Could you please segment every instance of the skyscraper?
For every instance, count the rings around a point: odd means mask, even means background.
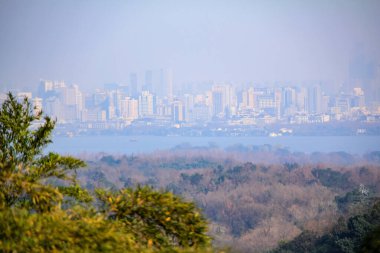
[[[142,91],[141,95],[139,97],[139,116],[144,117],[148,116],[152,116],[154,114],[155,100],[154,96],[148,91]]]
[[[82,94],[79,89],[80,88],[76,85],[70,85],[69,87],[65,87],[64,90],[63,98],[65,109],[65,119],[68,120],[76,120],[80,119],[81,112],[83,108],[83,103]]]
[[[314,85],[316,86],[308,87],[307,92],[307,107],[308,113],[312,114],[316,114],[321,113],[322,109],[321,104],[322,106],[322,94],[320,85]]]
[[[191,94],[184,94],[184,98],[185,114],[185,120],[187,121],[191,121],[192,112],[194,107],[194,96]]]
[[[143,86],[143,90],[152,92],[153,90],[153,71],[151,70],[147,70],[145,73],[145,81]]]
[[[137,74],[135,73],[131,73],[130,76],[130,83],[129,87],[130,85],[129,93],[130,91],[129,95],[134,98],[137,98],[138,96],[138,85]]]
[[[128,104],[128,119],[129,117],[132,121],[133,120],[138,118],[138,108],[139,108],[138,104],[138,100],[136,99],[129,99]]]
[[[175,123],[179,123],[184,121],[185,119],[185,109],[183,105],[182,101],[178,100],[175,100],[172,105],[172,119]]]
[[[225,107],[225,87],[221,85],[216,85],[212,87],[212,108],[213,116],[216,117],[223,118],[225,115],[225,111],[224,113]]]
[[[290,115],[295,113],[296,109],[296,89],[293,87],[284,87],[282,90],[281,110],[282,115]]]

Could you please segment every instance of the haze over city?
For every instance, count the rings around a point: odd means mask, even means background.
[[[380,252],[380,0],[76,0],[0,0],[0,252],[123,252],[158,253],[169,252],[307,253]]]
[[[309,81],[324,81],[334,86],[342,85],[350,78],[349,65],[353,58],[360,57],[362,65],[377,66],[380,61],[380,14],[380,1],[189,1],[12,1],[0,0],[0,87],[3,91],[12,88],[35,91],[41,79],[52,80],[63,80],[69,84],[75,83],[85,90],[92,90],[107,83],[129,84],[131,72],[135,72],[142,76],[147,69],[172,68],[175,88],[190,82],[214,81],[238,84],[245,82],[283,82],[288,81],[298,84]]]

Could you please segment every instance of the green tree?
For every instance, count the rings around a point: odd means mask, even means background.
[[[21,103],[10,92],[6,101],[2,104],[0,112],[0,252],[42,252],[46,251],[81,252],[191,252],[208,251],[209,238],[206,234],[206,222],[193,203],[187,202],[168,192],[158,192],[150,188],[124,189],[117,193],[98,189],[96,205],[91,205],[93,199],[89,193],[78,184],[75,170],[86,165],[83,161],[69,156],[63,156],[51,152],[46,154],[42,151],[51,141],[51,136],[55,123],[49,116],[42,117],[42,112],[36,112],[26,97]]]
[[[2,105],[0,112],[0,207],[11,207],[13,206],[24,207],[38,212],[49,211],[61,205],[64,195],[75,199],[87,201],[91,199],[87,192],[78,186],[76,179],[76,169],[86,166],[84,162],[69,156],[61,156],[55,153],[44,154],[43,150],[47,144],[51,143],[51,134],[56,123],[48,116],[42,117],[42,111],[36,112],[26,97],[21,103],[9,92],[7,99]],[[62,186],[58,187],[47,183],[53,179],[58,179]]]
[[[202,247],[209,244],[210,238],[205,234],[207,230],[207,222],[192,202],[186,202],[177,196],[169,192],[161,192],[155,191],[148,186],[142,187],[139,186],[135,189],[123,189],[117,192],[109,192],[99,189],[97,193],[103,205],[103,212],[110,220],[118,220],[124,223],[142,242],[153,245],[159,248],[163,248],[176,246],[185,247]]]

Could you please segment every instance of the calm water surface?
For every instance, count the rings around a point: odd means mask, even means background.
[[[168,136],[76,136],[71,138],[67,137],[54,137],[53,143],[48,146],[48,150],[61,153],[67,153],[71,154],[100,152],[125,154],[154,152],[152,151],[169,149],[181,144],[186,143],[192,146],[208,146],[211,144],[223,148],[237,144],[250,145],[260,145],[269,144],[273,146],[289,148],[292,152],[303,152],[307,153],[316,152],[331,152],[342,151],[355,154],[362,154],[369,151],[380,151],[380,136],[296,136],[262,137],[190,137]]]

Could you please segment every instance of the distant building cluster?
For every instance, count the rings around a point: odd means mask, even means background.
[[[322,89],[320,85],[313,85],[305,87],[290,86],[276,87],[262,87],[248,86],[241,88],[228,84],[214,84],[201,91],[188,90],[173,92],[173,83],[172,70],[160,70],[158,77],[154,78],[152,71],[146,71],[144,81],[138,83],[137,74],[132,73],[128,84],[107,84],[101,89],[97,89],[90,93],[83,93],[77,85],[68,85],[63,81],[41,80],[36,96],[26,92],[20,92],[16,95],[20,98],[27,97],[32,101],[36,111],[42,110],[47,114],[57,119],[58,124],[75,123],[86,129],[118,129],[125,128],[132,124],[177,127],[203,125],[215,122],[232,126],[249,126],[279,123],[290,124],[298,124],[321,123],[337,121],[379,121],[379,98],[373,93],[369,102],[363,87],[353,87],[348,91],[333,95],[327,95]],[[5,94],[1,94],[0,101],[5,99]]]

